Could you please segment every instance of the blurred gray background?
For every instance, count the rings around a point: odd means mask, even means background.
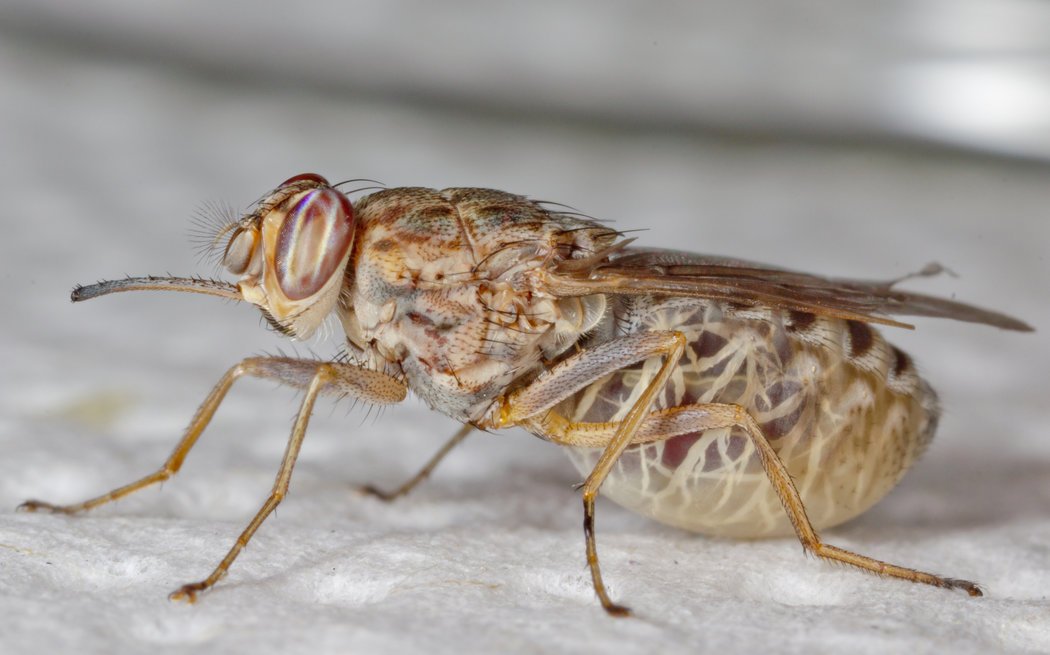
[[[697,648],[753,649],[775,643],[787,650],[1038,651],[1050,648],[1046,591],[1050,584],[1050,440],[1046,439],[1050,137],[1050,5],[1032,0],[615,3],[353,2],[6,2],[0,6],[1,351],[0,398],[0,606],[6,651],[140,652],[145,648],[335,652],[354,650],[695,652]],[[287,501],[214,594],[192,609],[169,607],[165,593],[208,572],[265,496],[296,404],[291,391],[248,381],[235,389],[178,480],[80,520],[17,514],[10,509],[27,496],[71,502],[123,483],[159,464],[211,384],[240,357],[281,348],[330,355],[339,343],[288,344],[262,328],[253,310],[198,297],[127,295],[71,306],[70,286],[128,274],[215,274],[186,237],[191,217],[207,203],[225,202],[240,210],[283,179],[308,170],[334,178],[371,177],[390,185],[487,186],[563,202],[624,229],[644,228],[641,243],[744,257],[819,273],[866,278],[896,277],[936,260],[959,274],[909,284],[1019,315],[1041,331],[1027,336],[932,320],[889,336],[914,355],[945,401],[947,413],[932,451],[893,495],[868,515],[826,535],[832,544],[986,583],[990,596],[980,601],[872,578],[805,559],[791,540],[745,543],[697,538],[601,505],[598,541],[614,593],[643,614],[641,620],[610,622],[597,608],[584,567],[575,474],[557,449],[519,434],[485,436],[468,443],[414,496],[391,508],[352,494],[352,483],[396,484],[416,469],[456,426],[413,401],[377,414],[326,404],[318,411]]]

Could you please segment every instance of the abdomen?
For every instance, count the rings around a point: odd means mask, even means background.
[[[858,515],[882,498],[898,481],[932,437],[938,417],[937,398],[927,384],[917,376],[910,359],[865,324],[777,310],[736,309],[693,299],[625,299],[609,314],[608,334],[673,329],[684,333],[690,344],[653,410],[699,403],[739,404],[752,414],[792,475],[815,528],[833,526]],[[601,491],[619,504],[668,524],[708,534],[747,537],[791,534],[792,528],[747,436],[740,427],[686,433],[659,442],[629,447],[605,482]],[[655,358],[601,379],[560,404],[555,410],[573,421],[600,422],[620,420],[661,363]],[[572,448],[569,455],[582,474],[589,474],[601,450]]]

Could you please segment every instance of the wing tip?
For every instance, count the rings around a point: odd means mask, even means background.
[[[1005,316],[1003,317],[1007,320],[995,326],[1000,328],[1013,331],[1030,333],[1036,331],[1035,327],[1021,320],[1011,317]]]

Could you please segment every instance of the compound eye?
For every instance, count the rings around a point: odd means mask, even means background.
[[[242,275],[248,268],[255,252],[258,239],[258,230],[238,228],[230,238],[223,257],[223,264],[233,275]]]
[[[310,182],[321,186],[328,187],[330,185],[326,178],[318,174],[310,173],[304,173],[291,177],[280,184],[278,188],[302,182]]]
[[[354,218],[352,205],[344,195],[331,188],[317,188],[304,193],[288,212],[278,232],[274,257],[277,281],[286,298],[290,300],[299,300],[312,296],[321,290],[334,274],[338,272],[353,242],[354,234]]]

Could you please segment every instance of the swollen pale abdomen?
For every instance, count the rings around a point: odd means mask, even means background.
[[[716,303],[684,299],[629,298],[620,301],[608,318],[608,329],[621,333],[655,330],[677,330],[685,333],[690,345],[653,410],[699,403],[725,403],[743,406],[752,414],[792,475],[814,527],[829,527],[862,513],[885,495],[920,454],[935,429],[938,413],[935,394],[917,375],[909,358],[865,324],[779,310],[728,308]],[[749,537],[791,534],[791,525],[746,433],[740,427],[682,434],[663,441],[628,448],[604,483],[602,492],[621,505],[665,523],[708,534]],[[599,422],[621,420],[661,363],[655,358],[597,381],[557,407],[556,411],[572,421]],[[569,449],[573,461],[584,476],[590,472],[601,450]]]

